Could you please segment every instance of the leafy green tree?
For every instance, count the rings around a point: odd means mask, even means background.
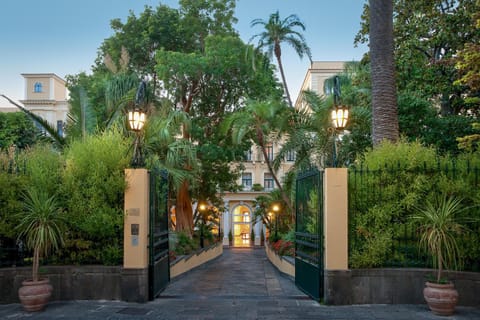
[[[469,95],[465,100],[465,102],[473,105],[467,109],[480,110],[480,44],[477,38],[465,44],[464,48],[459,51],[455,59],[455,66],[461,76],[453,83],[456,85],[462,85],[467,86]],[[480,1],[477,0],[476,5],[476,10],[471,12],[474,33],[480,33]]]
[[[35,127],[32,121],[22,112],[15,112],[11,113],[0,113],[0,149],[5,149],[12,145],[14,145],[21,149],[36,143],[39,132]]]
[[[228,170],[230,162],[241,153],[236,146],[229,145],[223,136],[219,133],[218,128],[226,114],[238,108],[245,97],[265,96],[269,94],[275,94],[276,85],[271,68],[260,69],[255,72],[250,64],[245,62],[245,53],[248,48],[237,36],[217,36],[213,35],[205,38],[203,52],[190,53],[166,51],[157,51],[157,69],[158,78],[162,80],[163,88],[169,94],[173,105],[192,118],[192,127],[182,129],[182,139],[188,141],[192,140],[198,142],[197,159],[202,163],[200,173],[201,177],[197,181],[201,184],[191,185],[191,181],[185,181],[177,191],[176,215],[178,220],[177,229],[181,231],[191,223],[185,224],[181,220],[189,221],[192,214],[190,190],[196,192],[197,199],[214,201],[218,192],[225,190],[234,190],[234,181],[237,174]],[[186,164],[186,169],[190,170],[193,164]]]
[[[275,13],[271,14],[268,20],[256,19],[251,22],[252,27],[259,25],[263,26],[265,30],[258,34],[253,36],[250,40],[251,41],[258,38],[258,48],[262,49],[266,48],[270,57],[274,54],[278,64],[286,96],[290,107],[293,107],[292,102],[288,88],[281,57],[282,52],[281,48],[281,44],[284,43],[292,47],[301,59],[305,55],[311,60],[311,52],[302,33],[294,29],[299,28],[303,31],[305,31],[305,26],[296,15],[293,14],[288,16],[284,19],[281,19],[277,10]]]
[[[456,56],[461,53],[465,44],[479,42],[480,32],[475,27],[474,13],[479,12],[477,0],[437,0],[433,1],[425,0],[395,0],[394,4],[395,18],[394,26],[395,42],[395,54],[399,89],[424,93],[429,99],[434,99],[440,108],[442,116],[453,115],[470,112],[477,112],[478,103],[473,105],[466,103],[468,88],[456,81],[460,75],[455,68]],[[367,5],[364,10],[362,27],[356,38],[356,42],[368,42],[367,34],[370,22],[368,16],[369,7]]]
[[[149,166],[160,166],[167,169],[175,182],[177,224],[177,229],[192,234],[192,199],[203,198],[215,202],[218,192],[234,189],[237,172],[229,170],[229,163],[238,157],[247,146],[232,146],[226,142],[226,138],[219,133],[219,124],[226,115],[241,106],[246,97],[280,96],[279,86],[274,76],[273,70],[265,56],[243,43],[232,25],[237,21],[234,16],[235,0],[204,0],[200,1],[182,0],[177,10],[161,5],[154,9],[148,7],[137,17],[132,12],[124,24],[118,19],[111,21],[115,34],[104,41],[99,51],[93,75],[88,77],[81,76],[71,82],[84,88],[99,129],[108,127],[107,123],[115,123],[111,117],[121,113],[123,106],[133,103],[130,76],[148,79],[148,121],[142,138]],[[77,93],[77,119],[82,113],[82,104]],[[246,53],[256,58],[246,60]]]
[[[58,133],[56,127],[38,115],[25,108],[8,97],[0,93],[0,96],[4,98],[12,104],[18,108],[24,113],[33,121],[44,129],[47,134],[43,136],[46,140],[50,141],[55,144],[59,149],[63,148],[66,142],[64,137]]]

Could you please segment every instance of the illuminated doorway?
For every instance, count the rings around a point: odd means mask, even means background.
[[[232,214],[233,219],[233,247],[250,247],[251,222],[251,217],[250,210],[247,206],[240,205],[235,208]]]

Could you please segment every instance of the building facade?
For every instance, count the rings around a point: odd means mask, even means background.
[[[324,95],[324,84],[325,80],[335,75],[340,73],[344,70],[345,62],[339,61],[313,61],[310,67],[307,71],[295,104],[295,109],[303,109],[308,107],[303,100],[303,96],[302,95],[303,91],[312,91],[320,95]]]
[[[242,186],[242,190],[234,193],[228,192],[223,195],[225,211],[222,215],[221,221],[224,245],[229,245],[228,233],[231,233],[233,239],[232,244],[235,247],[251,246],[250,244],[260,245],[262,228],[265,233],[262,221],[253,221],[254,204],[256,197],[267,194],[271,191],[276,188],[274,180],[265,162],[264,155],[258,147],[254,146],[245,154],[245,159],[242,163],[244,168],[239,179],[238,178],[237,184]],[[279,180],[282,181],[287,172],[291,169],[295,161],[295,154],[291,154],[286,157],[276,174]],[[267,157],[272,161],[282,145],[276,143],[267,145]],[[251,240],[252,230],[255,238]]]
[[[36,114],[44,119],[57,129],[57,133],[64,135],[64,127],[67,119],[68,109],[68,100],[65,80],[52,73],[30,73],[28,74],[22,74],[25,80],[25,90],[24,95],[25,99],[20,101],[26,109]]]
[[[224,235],[223,241],[224,245],[229,245],[228,233],[231,232],[233,239],[232,246],[248,246],[252,241],[256,245],[260,245],[260,236],[262,229],[265,231],[261,221],[252,221],[254,209],[254,202],[256,197],[266,194],[276,187],[272,177],[264,160],[264,156],[258,148],[253,146],[249,153],[248,152],[243,163],[244,169],[237,183],[243,187],[243,190],[235,193],[227,193],[223,196],[225,209],[221,219],[222,231]],[[315,92],[320,95],[324,95],[324,84],[325,80],[343,71],[345,62],[339,61],[314,61],[307,71],[299,94],[295,104],[295,108],[309,108],[302,100],[302,92],[307,90]],[[295,161],[295,153],[286,156],[277,173],[277,177],[282,181],[287,172],[291,169]],[[273,144],[268,147],[267,151],[269,158],[273,159],[281,146],[280,144]],[[252,228],[256,239],[250,239]]]

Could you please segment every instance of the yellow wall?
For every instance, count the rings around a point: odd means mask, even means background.
[[[27,78],[27,85],[26,83],[27,89],[27,94],[26,99],[29,100],[49,100],[50,98],[49,93],[50,95],[50,79],[47,77],[38,77],[34,78]],[[40,92],[34,92],[34,86],[36,82],[40,82],[42,85],[42,91]]]
[[[124,206],[125,210],[124,229],[124,269],[139,269],[148,267],[148,242],[149,214],[148,210],[149,198],[149,175],[147,169],[125,169],[125,176],[128,186],[125,195],[125,199]],[[138,225],[138,235],[132,235],[132,225]]]
[[[348,191],[347,168],[326,168],[324,175],[324,215],[325,255],[325,269],[330,270],[348,270]]]

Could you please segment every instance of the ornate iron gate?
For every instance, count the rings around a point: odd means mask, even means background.
[[[162,290],[167,286],[170,280],[169,246],[168,229],[169,224],[168,205],[168,181],[166,172],[162,171],[154,170],[149,174],[150,186],[150,206],[149,210],[150,214],[149,247],[149,300],[152,300],[159,295]]]
[[[314,299],[319,300],[323,298],[324,284],[324,253],[323,220],[323,173],[315,169],[299,174],[296,183],[296,202],[295,265],[295,282],[298,287]]]

